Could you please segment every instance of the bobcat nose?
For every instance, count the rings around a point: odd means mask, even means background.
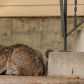
[[[6,71],[7,70],[3,71],[0,75],[6,75]]]

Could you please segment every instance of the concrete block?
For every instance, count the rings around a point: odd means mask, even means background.
[[[21,19],[17,18],[13,18],[12,21],[12,31],[23,32],[24,23],[24,19],[20,18]]]
[[[8,46],[12,45],[12,44],[11,40],[3,40],[1,44],[2,45]]]
[[[11,43],[12,41],[12,44],[20,43],[25,44],[32,47],[36,48],[40,48],[41,44],[40,40],[41,42],[40,38],[41,40],[41,34],[39,33],[29,32],[31,33],[13,33]]]
[[[44,19],[40,25],[42,26],[42,30],[40,31],[49,31],[50,32],[51,31],[60,32],[61,28],[61,24],[60,26],[61,22],[60,18],[44,18]]]
[[[32,46],[36,48],[40,48],[42,44],[41,43],[41,33],[39,32],[32,32]]]
[[[82,30],[77,30],[75,31],[74,42],[74,52],[84,52],[84,29],[80,29]]]
[[[38,21],[36,19],[32,18],[13,18],[12,21],[13,26],[12,24],[12,30],[18,32],[26,32],[35,31],[36,29],[37,27],[38,29],[37,24]]]
[[[78,78],[84,78],[84,52],[52,52],[49,54],[48,65],[48,76],[61,77],[68,77],[72,75],[76,75],[80,77]]]
[[[38,32],[45,31],[55,31],[60,32],[61,28],[61,24],[60,26],[61,22],[60,18],[13,18],[12,21],[12,30],[15,31],[19,32],[23,32],[27,31],[25,32],[30,31],[40,31]]]
[[[63,46],[61,46],[62,42],[61,41],[61,37],[60,33],[52,32],[42,32],[42,47],[45,48],[51,48],[49,49],[53,48],[57,49],[55,48],[62,49]]]
[[[0,18],[0,36],[1,38],[0,39],[8,39],[6,40],[11,39],[11,24],[12,26],[11,22],[11,18]]]
[[[32,33],[28,34],[24,33],[26,34],[18,33],[14,33],[12,36],[11,43],[14,44],[19,44],[17,43],[21,44],[19,43],[24,44],[25,44],[31,47],[32,47],[32,42],[33,44],[32,39],[32,34],[30,34]]]

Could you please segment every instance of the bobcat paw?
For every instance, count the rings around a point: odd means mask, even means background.
[[[20,76],[21,75],[18,71],[14,71],[13,70],[12,75]]]

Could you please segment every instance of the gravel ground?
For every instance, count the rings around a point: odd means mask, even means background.
[[[62,78],[58,78],[43,76],[38,76],[40,77],[34,76],[5,76],[1,75],[0,78],[0,84],[84,84],[84,79],[74,79]]]

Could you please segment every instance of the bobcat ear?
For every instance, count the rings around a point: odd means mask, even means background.
[[[49,55],[50,52],[55,52],[52,50],[47,50],[45,53],[45,55],[48,59]]]
[[[5,46],[4,45],[0,45],[0,50],[2,50]]]

